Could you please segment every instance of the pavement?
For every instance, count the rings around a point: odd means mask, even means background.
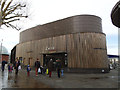
[[[60,78],[57,77],[57,73],[55,72],[52,73],[52,77],[50,78],[49,79],[48,75],[39,75],[38,77],[34,77],[34,71],[33,73],[31,72],[32,75],[31,75],[34,79],[43,83],[50,86],[50,87],[57,88],[118,88],[118,72],[117,70],[113,70],[109,73],[103,74],[104,73],[100,74],[86,74],[70,73],[64,73],[64,76]]]
[[[19,75],[15,75],[15,71],[11,72],[13,73],[8,73],[8,70],[5,70],[3,73],[1,70],[0,75],[0,89],[5,88],[50,88],[50,87],[42,83],[37,81],[33,78],[31,77],[27,77],[27,76],[24,70],[20,70],[18,74]]]
[[[22,70],[19,70],[18,76],[15,76],[15,71],[13,71],[13,72],[9,74],[9,72],[8,74],[6,69],[2,75],[2,79],[1,81],[1,77],[0,80],[1,82],[2,80],[2,85],[0,85],[0,87],[5,88],[118,88],[118,71],[117,69],[109,71],[111,72],[109,73],[93,74],[87,74],[71,73],[64,73],[64,76],[60,76],[62,77],[60,78],[57,77],[57,73],[56,72],[52,72],[52,76],[50,79],[48,75],[38,74],[38,76],[35,75],[35,70],[33,69],[31,70],[30,75],[28,78],[27,73],[25,69],[20,69]]]

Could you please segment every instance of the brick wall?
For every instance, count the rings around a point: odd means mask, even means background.
[[[2,55],[2,62],[4,60],[8,62],[9,58],[9,55]]]

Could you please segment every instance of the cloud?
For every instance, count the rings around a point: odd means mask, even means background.
[[[19,42],[19,32],[17,30],[13,30],[9,28],[3,27],[2,28],[0,31],[1,35],[0,33],[0,42],[3,38],[3,43],[2,41],[3,46],[5,46],[8,50],[9,54],[11,50],[16,44],[20,43]]]
[[[113,46],[115,45],[111,46],[108,46],[107,49],[107,54],[118,55],[118,47],[115,46],[117,45]]]
[[[117,50],[114,50],[118,48],[111,47],[109,46],[113,44],[111,43],[117,44],[117,39],[114,37],[117,37],[118,33],[118,28],[117,28],[112,24],[110,15],[113,7],[116,3],[119,0],[27,0],[27,2],[31,3],[30,7],[30,12],[28,13],[31,13],[28,19],[26,20],[23,19],[22,22],[19,22],[18,25],[23,28],[22,29],[21,31],[22,31],[28,28],[41,24],[43,24],[57,20],[71,16],[83,14],[91,14],[96,15],[102,18],[102,23],[103,31],[106,35],[108,48],[108,52],[111,53],[112,53],[113,50],[113,54],[116,53]],[[9,49],[9,51],[17,44],[19,43],[19,33],[21,32],[7,28],[3,28],[5,29],[0,30],[0,40],[3,39],[4,39],[3,44],[4,45]]]

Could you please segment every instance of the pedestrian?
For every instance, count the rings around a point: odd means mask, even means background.
[[[62,67],[61,72],[61,76],[65,75],[64,74],[64,69]]]
[[[60,77],[61,65],[61,60],[57,59],[59,60],[56,60],[56,65],[58,77],[59,79]]]
[[[5,68],[5,64],[7,64],[7,63],[4,59],[2,62],[2,70],[3,72]]]
[[[46,64],[43,68],[43,74],[47,73],[46,72],[46,68],[47,70]]]
[[[18,72],[18,67],[20,66],[20,62],[16,57],[16,60],[14,64],[15,73],[17,76]]]
[[[49,76],[50,78],[52,74],[53,64],[53,60],[51,58],[50,61],[48,63],[48,68]]]
[[[35,63],[35,68],[36,76],[38,76],[38,68],[40,68],[40,62],[38,58],[37,59]]]
[[[46,70],[46,75],[48,75],[49,74],[48,67]]]
[[[27,67],[27,76],[31,76],[30,75],[31,68],[29,64]]]
[[[41,75],[43,72],[43,66],[40,66],[41,71]]]
[[[13,67],[11,63],[9,64],[8,65],[8,69],[9,73],[12,73]]]

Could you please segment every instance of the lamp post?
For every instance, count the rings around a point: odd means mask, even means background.
[[[3,0],[0,0],[0,28],[2,24],[2,14],[1,5],[1,1]]]
[[[1,63],[2,61],[2,46],[3,38],[1,41],[1,46],[0,57]]]

